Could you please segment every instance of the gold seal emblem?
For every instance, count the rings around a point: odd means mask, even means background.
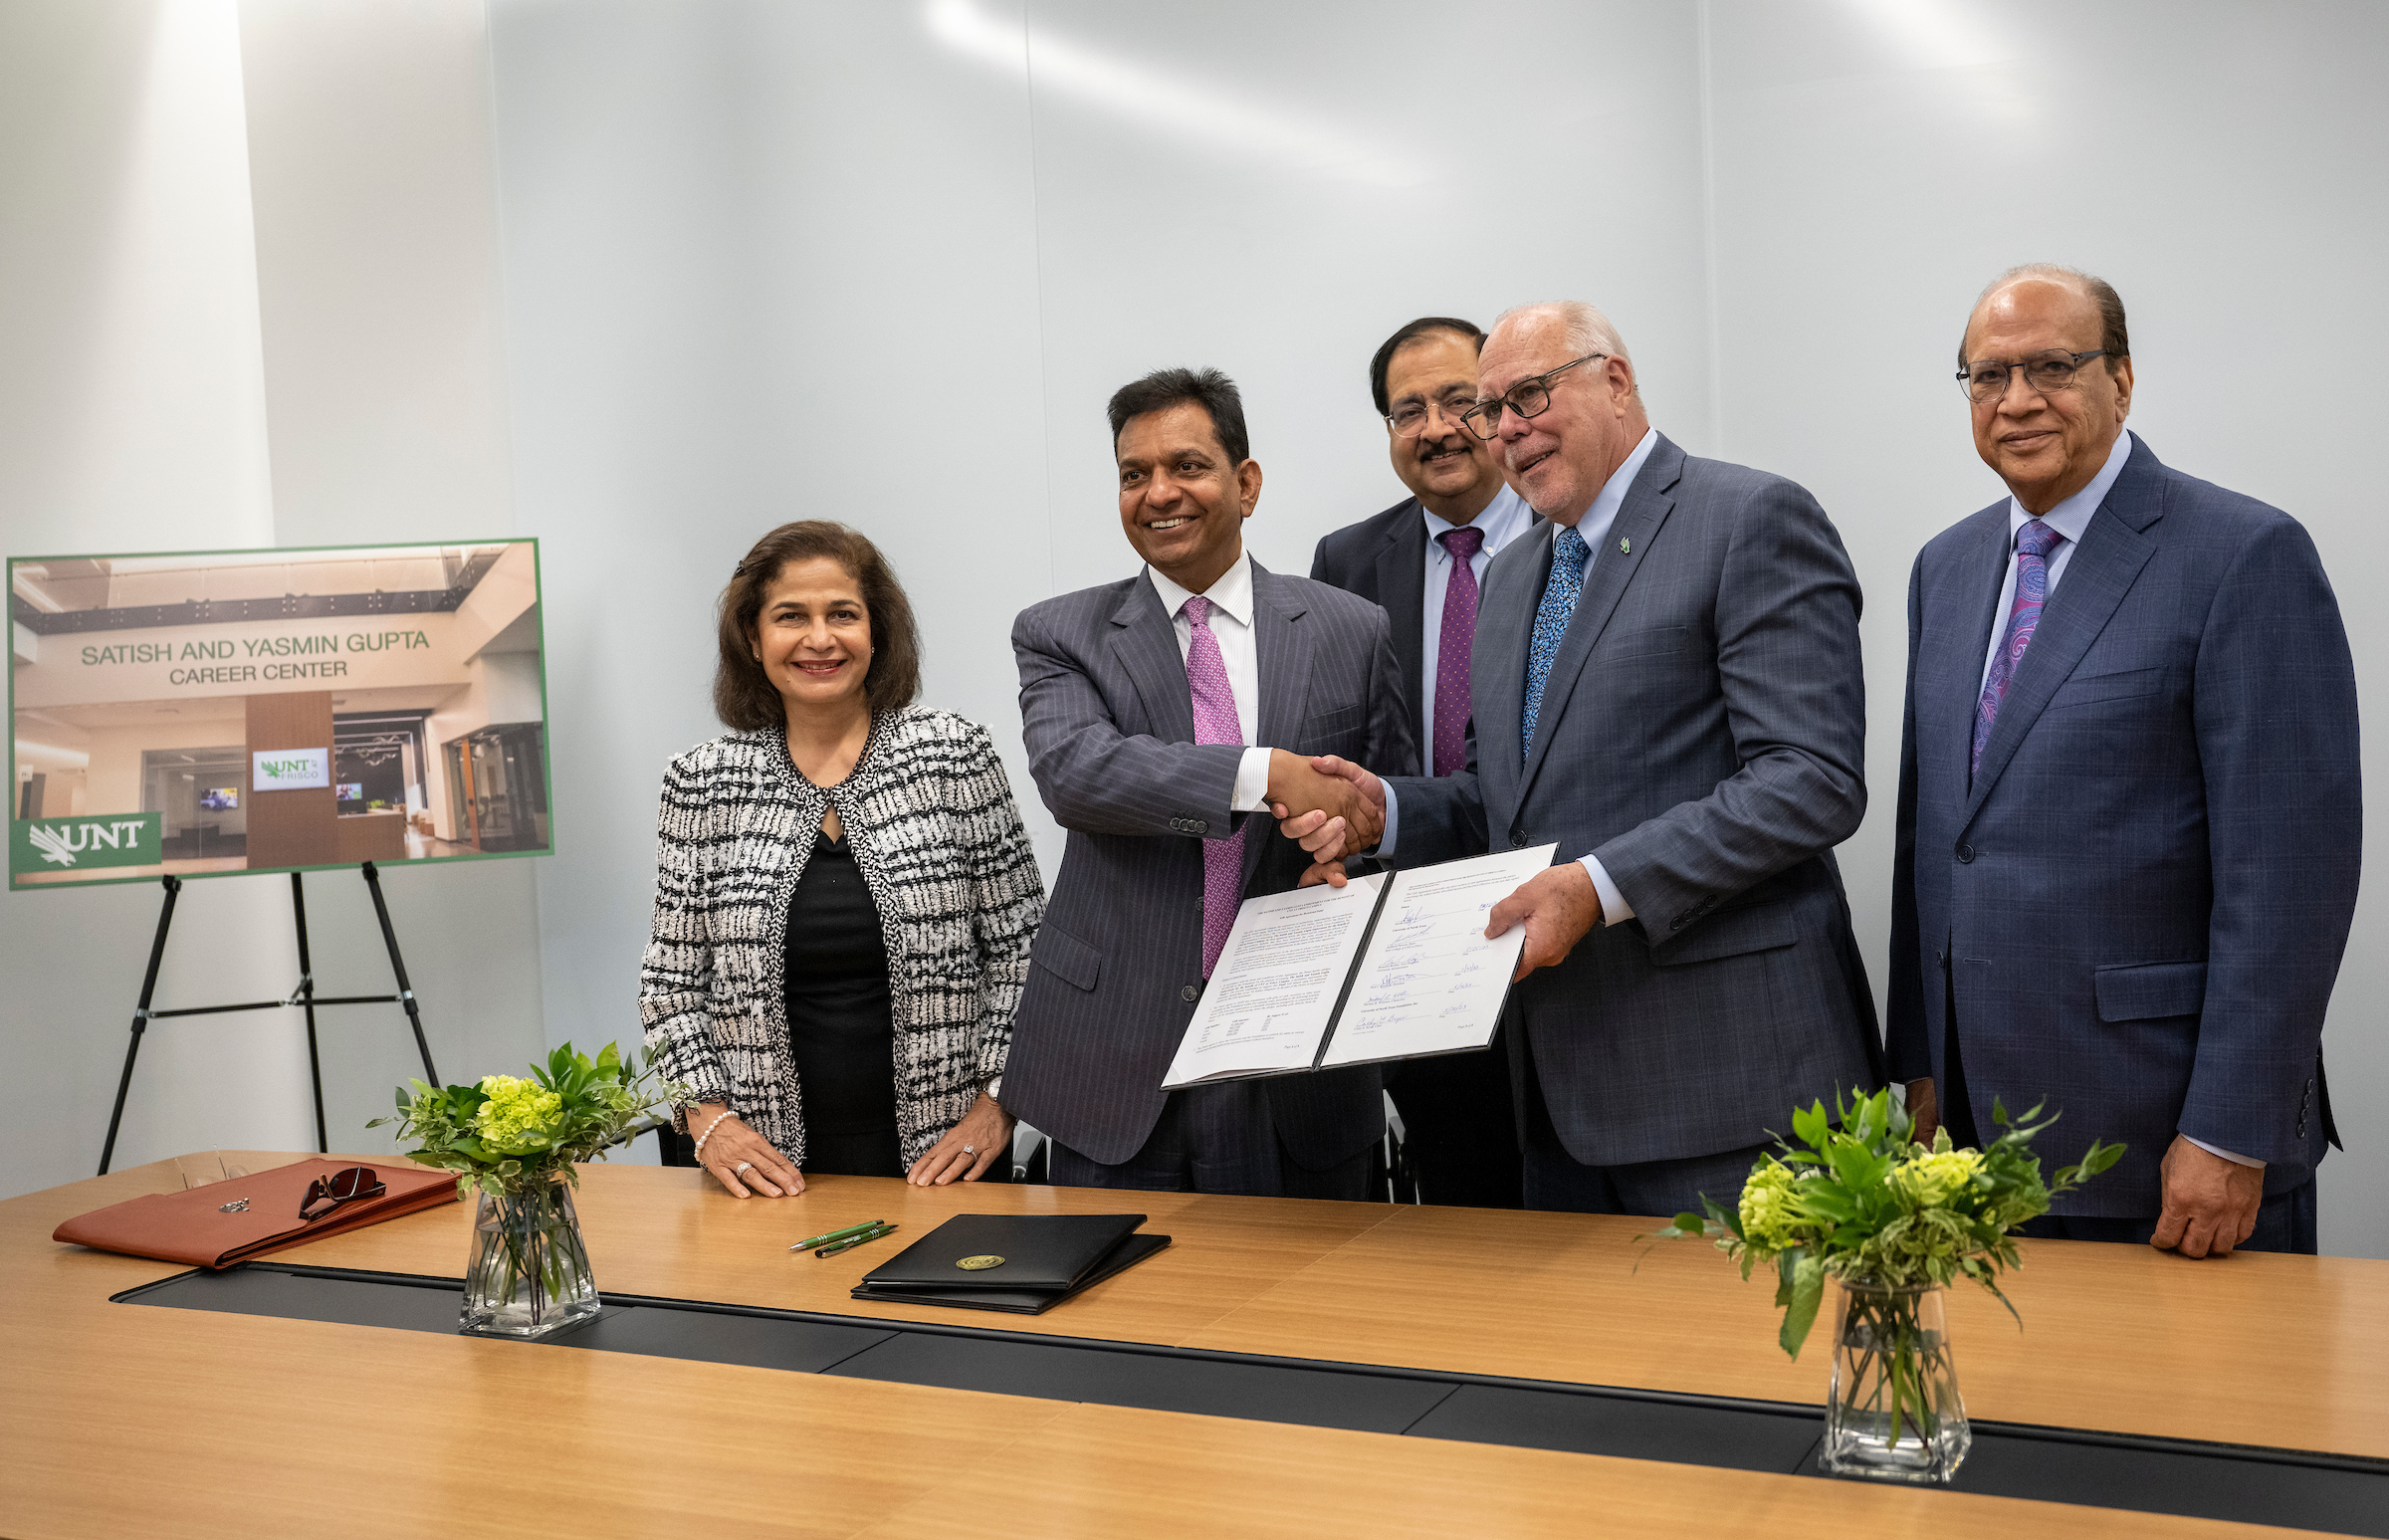
[[[1002,1265],[1006,1258],[999,1255],[981,1254],[962,1258],[955,1265],[959,1268],[969,1270],[984,1270]]]

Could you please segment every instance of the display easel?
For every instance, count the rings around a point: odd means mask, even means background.
[[[407,1014],[428,1082],[439,1084],[374,863],[361,862],[361,873],[369,889],[398,988],[395,994],[323,997],[316,995],[311,963],[302,872],[290,872],[300,971],[299,985],[287,998],[222,1005],[153,1010],[150,1005],[182,881],[171,873],[162,878],[165,897],[131,1026],[127,1051],[98,1174],[109,1172],[139,1048],[148,1022],[167,1018],[297,1006],[305,1011],[320,1153],[328,1153],[328,1147],[315,1011],[320,1006],[377,1003],[400,1003]]]

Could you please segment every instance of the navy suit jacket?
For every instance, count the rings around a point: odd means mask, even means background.
[[[1367,767],[1382,773],[1429,775],[1432,745],[1426,738],[1427,717],[1422,694],[1426,531],[1421,504],[1412,496],[1376,516],[1330,533],[1319,541],[1309,576],[1380,604],[1389,614],[1400,679],[1418,749],[1409,763]],[[1532,535],[1545,522],[1534,516],[1520,538]]]
[[[1001,1097],[1004,1107],[1077,1153],[1107,1165],[1130,1160],[1150,1136],[1168,1100],[1160,1086],[1200,995],[1204,840],[1242,843],[1245,897],[1292,890],[1310,859],[1266,814],[1236,814],[1229,807],[1242,746],[1196,744],[1188,676],[1170,617],[1149,577],[1138,576],[1049,599],[1020,613],[1012,631],[1030,772],[1067,840],[1014,1023]],[[1255,725],[1260,744],[1309,756],[1337,755],[1362,764],[1406,763],[1415,755],[1383,609],[1325,584],[1272,573],[1251,563],[1260,698]],[[1276,1137],[1301,1166],[1322,1171],[1354,1156],[1385,1131],[1381,1077],[1374,1065],[1274,1078],[1268,1085]]]
[[[1953,997],[1971,1109],[1983,1137],[1994,1137],[1993,1097],[2015,1114],[2041,1101],[2064,1116],[2040,1149],[2047,1167],[2071,1162],[2093,1137],[2130,1145],[2123,1162],[2060,1206],[2060,1212],[2144,1217],[2161,1210],[2158,1164],[2177,1132],[2266,1163],[2269,1193],[2304,1183],[2332,1135],[2318,1039],[2357,894],[2361,836],[2358,725],[2352,660],[2335,599],[2307,532],[2280,510],[2165,468],[2134,434],[2130,455],[2050,598],[1970,779],[1973,719],[2011,545],[2006,498],[1936,537],[1917,557],[1908,594],[1909,657],[1897,825],[1888,1043],[1894,1077],[1941,1076],[1948,1003]]]
[[[1863,683],[1858,639],[1859,585],[1825,511],[1797,484],[1744,467],[1689,456],[1662,437],[1633,481],[1598,552],[1549,677],[1530,753],[1521,756],[1524,680],[1532,628],[1551,562],[1554,527],[1546,523],[1502,549],[1484,578],[1471,670],[1474,751],[1469,770],[1447,778],[1390,779],[1400,805],[1395,867],[1557,841],[1560,862],[1597,853],[1636,918],[1589,933],[1561,965],[1533,973],[1511,992],[1557,1135],[1574,1159],[1598,1167],[1690,1158],[1765,1142],[1798,1105],[1881,1084],[1880,1038],[1833,851],[1863,816]]]

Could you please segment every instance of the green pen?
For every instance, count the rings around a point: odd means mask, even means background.
[[[872,1220],[840,1228],[802,1240],[788,1247],[793,1250],[807,1249],[835,1242],[876,1228],[886,1221]]]
[[[865,1232],[818,1250],[814,1253],[818,1259],[829,1257],[867,1241],[876,1239],[894,1231],[898,1226],[894,1224],[882,1224]]]

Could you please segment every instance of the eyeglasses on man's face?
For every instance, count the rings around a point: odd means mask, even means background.
[[[1477,439],[1489,441],[1497,437],[1504,408],[1514,412],[1522,419],[1532,419],[1548,409],[1551,398],[1552,383],[1558,376],[1583,363],[1611,355],[1597,351],[1572,360],[1540,375],[1520,381],[1501,397],[1479,402],[1463,413],[1462,420]]]
[[[1428,425],[1430,411],[1438,412],[1445,421],[1457,424],[1475,400],[1473,391],[1455,386],[1432,400],[1407,400],[1396,405],[1386,419],[1392,431],[1401,438],[1417,438]]]
[[[2073,387],[2082,364],[2105,355],[2104,349],[2075,352],[2054,349],[2014,362],[1986,359],[1974,360],[1955,375],[1972,402],[1982,406],[2006,397],[2015,374],[2021,371],[2030,389],[2042,394]]]

